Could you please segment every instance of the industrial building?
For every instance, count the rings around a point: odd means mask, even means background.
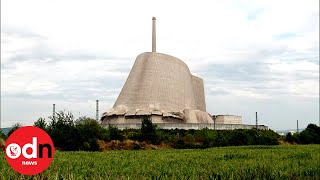
[[[203,80],[199,77],[192,75],[187,65],[181,60],[173,56],[156,52],[156,18],[152,18],[152,52],[146,52],[138,55],[126,81],[112,109],[106,112],[102,116],[102,124],[117,124],[140,123],[142,118],[147,116],[151,119],[153,123],[214,123],[211,117],[206,111],[205,97]]]
[[[215,123],[218,124],[242,124],[242,116],[234,115],[215,115],[213,116],[212,116]]]
[[[200,129],[204,128],[213,129],[248,129],[252,128],[267,129],[269,127],[258,125],[242,125],[242,116],[230,115],[220,115],[212,116],[206,112],[206,107],[204,87],[204,83],[202,79],[192,74],[186,64],[181,60],[173,56],[156,52],[156,18],[152,17],[152,51],[143,53],[137,56],[133,66],[119,95],[111,109],[103,113],[101,119],[102,126],[115,125],[120,129],[133,128],[140,128],[142,119],[146,117],[150,118],[159,128],[170,129],[178,128],[183,129]]]

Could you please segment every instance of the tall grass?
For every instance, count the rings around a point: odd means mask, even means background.
[[[4,154],[0,155],[0,179],[320,179],[320,162],[319,155],[320,145],[300,145],[282,146],[254,146],[224,147],[204,149],[181,150],[173,149],[160,150],[128,151],[124,150],[118,151],[94,152],[57,152],[51,165],[47,170],[38,175],[29,177],[20,175],[12,170],[5,161]]]

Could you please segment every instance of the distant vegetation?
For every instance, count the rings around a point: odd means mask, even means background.
[[[5,133],[0,129],[0,138],[5,140],[6,138],[7,140],[7,137]]]
[[[0,150],[4,149],[5,145],[5,141],[7,138],[7,137],[4,132],[2,132],[1,128],[0,130]]]
[[[207,129],[197,130],[169,130],[159,129],[148,119],[143,119],[141,129],[134,129],[120,130],[113,126],[102,128],[98,122],[92,118],[82,117],[75,120],[72,114],[61,111],[56,114],[55,118],[49,117],[49,123],[43,118],[39,118],[33,125],[46,131],[51,137],[57,150],[53,161],[49,168],[42,173],[32,176],[21,175],[14,171],[5,161],[4,151],[0,151],[0,179],[132,179],[319,179],[320,175],[319,156],[320,145],[288,145],[276,146],[283,141],[292,144],[298,144],[319,143],[319,127],[310,123],[305,130],[298,134],[289,134],[283,137],[271,130],[259,130],[255,129],[245,130],[211,130]],[[4,149],[7,136],[0,130],[0,149]],[[119,150],[162,149],[166,150],[139,151],[104,151],[106,150]],[[13,129],[19,128],[21,124],[14,124]],[[83,151],[103,151],[105,152],[85,152]],[[232,147],[220,147],[222,146],[234,146]]]
[[[320,145],[292,145],[288,146],[249,146],[227,147],[220,147],[204,149],[187,149],[179,150],[175,149],[165,150],[135,151],[78,152],[56,152],[52,163],[47,170],[40,174],[33,176],[24,176],[17,173],[6,163],[4,152],[0,152],[0,179],[28,179],[32,180],[41,179],[143,179],[200,179],[204,180],[215,179],[281,179],[319,179],[320,175],[319,154]]]
[[[285,141],[286,141],[290,143],[305,144],[320,144],[320,127],[314,124],[309,124],[305,130],[304,130],[300,133],[291,134],[290,132],[286,134]]]
[[[22,126],[20,123],[16,123],[12,125],[8,133],[8,137],[16,130]]]
[[[145,149],[168,148],[175,148],[179,149],[192,148],[197,148],[201,149],[218,146],[225,146],[256,145],[276,145],[280,143],[278,141],[279,135],[273,131],[269,130],[258,130],[254,129],[248,130],[225,130],[217,131],[205,129],[199,130],[181,130],[177,129],[173,130],[169,130],[157,129],[156,125],[152,123],[150,119],[143,119],[141,129],[129,129],[121,131],[115,127],[110,126],[106,129],[101,127],[98,122],[93,119],[84,117],[74,120],[73,114],[60,111],[56,114],[55,118],[50,117],[50,123],[46,124],[45,120],[41,118],[33,124],[43,129],[48,132],[57,148],[61,150],[68,151],[82,150],[87,151],[98,151],[118,149]]]
[[[39,118],[33,125],[46,131],[51,137],[56,148],[65,151],[75,151],[79,150],[88,151],[98,151],[122,149],[153,149],[164,148],[187,149],[201,149],[213,147],[230,146],[257,145],[276,145],[284,141],[293,144],[320,144],[320,128],[313,124],[309,124],[305,130],[298,134],[288,134],[285,138],[271,130],[244,129],[232,130],[211,130],[207,129],[197,130],[186,130],[178,129],[170,130],[160,129],[147,118],[143,119],[141,129],[132,129],[120,130],[116,127],[110,126],[106,128],[101,127],[99,123],[94,119],[86,117],[81,117],[77,119],[70,113],[61,111],[56,113],[55,117],[49,117],[49,123],[43,118]],[[0,148],[4,148],[4,141],[6,137],[0,130]],[[8,135],[10,135],[15,129],[20,128],[21,124],[14,124]]]

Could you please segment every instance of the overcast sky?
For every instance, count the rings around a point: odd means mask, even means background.
[[[76,117],[83,116],[95,117],[95,100],[100,99],[100,115],[112,107],[127,77],[137,55],[151,51],[151,30],[152,16],[157,16],[157,51],[174,56],[186,62],[192,73],[204,79],[207,109],[210,114],[233,114],[243,116],[243,123],[254,124],[256,110],[259,116],[259,123],[264,124],[275,130],[295,129],[297,119],[302,129],[310,123],[319,123],[319,0],[229,1],[155,1],[97,1],[45,0],[33,1],[1,0],[1,115],[2,127],[8,127],[17,122],[30,126],[38,118],[52,116],[52,104],[56,103],[56,110],[71,111]]]

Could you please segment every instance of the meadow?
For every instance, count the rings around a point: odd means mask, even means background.
[[[20,175],[12,170],[6,162],[3,151],[1,152],[0,161],[0,179],[320,179],[320,145],[279,145],[277,146],[249,146],[219,147],[204,149],[180,149],[142,150],[125,150],[98,152],[56,152],[54,159],[49,168],[42,173],[34,176],[26,176]]]

